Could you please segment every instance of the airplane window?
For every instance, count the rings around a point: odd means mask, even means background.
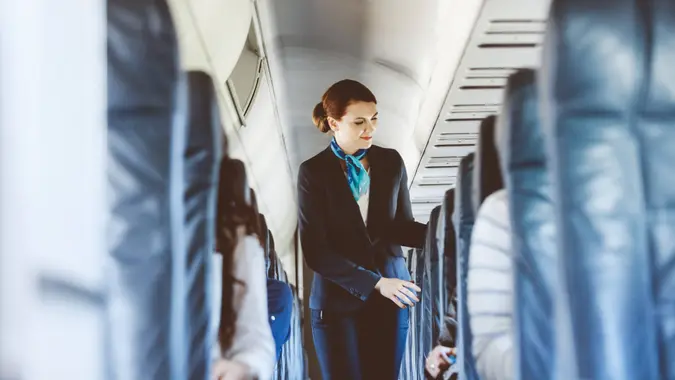
[[[264,59],[261,57],[259,44],[253,22],[251,22],[248,37],[245,43],[238,61],[234,68],[232,73],[226,83],[226,86],[233,100],[242,126],[245,126],[245,121],[255,98],[264,70]]]

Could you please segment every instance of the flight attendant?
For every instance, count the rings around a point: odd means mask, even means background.
[[[311,290],[310,303],[313,338],[323,379],[368,379],[397,380],[407,336],[410,308],[419,300],[416,294],[422,290],[411,282],[401,247],[422,247],[425,239],[426,225],[415,222],[412,214],[404,162],[397,151],[372,145],[372,139],[377,127],[377,100],[369,89],[357,81],[343,80],[329,87],[313,111],[313,121],[322,133],[331,133],[333,138],[328,148],[301,164],[298,177],[300,239],[307,264],[315,273]]]

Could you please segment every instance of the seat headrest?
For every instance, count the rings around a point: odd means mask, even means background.
[[[446,212],[446,215],[451,214],[453,213],[455,204],[455,188],[453,188],[446,191],[444,197],[443,203],[445,212]]]
[[[180,75],[179,49],[176,36],[176,30],[167,1],[156,1],[140,6],[135,2],[125,1],[109,1],[107,8],[107,54],[108,58],[107,81],[108,94],[107,99],[109,110],[120,116],[140,115],[146,124],[148,116],[174,112],[176,85]],[[151,26],[152,32],[143,32]]]
[[[539,117],[538,102],[535,79],[535,71],[530,69],[522,69],[517,71],[508,78],[505,98],[503,104],[503,110],[497,122],[496,143],[500,157],[502,172],[508,174],[509,168],[538,166],[545,165],[545,147]]]
[[[212,117],[214,102],[214,94],[215,92],[212,79],[208,74],[202,71],[189,71],[187,75],[190,97],[189,96],[188,120],[191,125],[210,124],[214,121]]]
[[[499,163],[499,159],[495,144],[495,138],[496,116],[492,115],[483,120],[480,126],[479,138],[477,143],[474,162],[473,189],[473,201],[474,212],[476,213],[483,201],[491,194],[503,187],[501,171]]]
[[[202,71],[189,71],[187,75],[190,97],[190,105],[188,111],[188,120],[191,125],[202,125],[206,124],[214,126],[213,130],[220,134],[219,138],[221,146],[219,148],[223,156],[228,156],[228,142],[223,130],[220,112],[212,77],[208,74]]]
[[[448,250],[455,251],[454,243],[450,246],[448,246],[448,235],[452,236],[454,241],[453,225],[452,220],[452,215],[454,211],[454,203],[455,191],[454,188],[446,191],[444,195],[438,226],[437,239],[443,239],[442,247],[446,253]]]
[[[431,212],[430,217],[428,224],[429,226],[427,230],[429,235],[430,236],[434,236],[435,238],[436,230],[437,226],[439,222],[439,218],[441,211],[441,205],[434,207]]]
[[[443,202],[443,211],[442,215],[444,216],[443,226],[445,239],[444,248],[445,252],[447,253],[456,251],[455,235],[454,230],[453,216],[455,209],[455,188],[446,191]]]
[[[455,191],[455,206],[453,212],[453,224],[456,232],[459,232],[462,223],[468,223],[473,224],[474,214],[474,210],[472,198],[474,167],[475,153],[470,153],[460,161]]]

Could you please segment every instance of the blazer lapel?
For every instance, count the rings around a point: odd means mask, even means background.
[[[385,183],[383,175],[385,170],[384,165],[385,163],[380,160],[380,152],[378,147],[372,146],[368,154],[368,159],[370,166],[370,183],[369,206],[367,214],[368,225],[367,228],[371,242],[375,242],[378,238],[374,232],[377,231],[377,226],[380,222],[377,216],[381,216],[384,211],[382,208],[386,201],[384,198],[385,193],[383,187]]]
[[[363,233],[368,240],[370,240],[369,233],[363,221],[358,204],[353,197],[352,193],[343,170],[340,164],[340,160],[334,156],[333,152],[328,147],[326,154],[328,163],[326,173],[330,182],[329,189],[335,189],[334,195],[338,199],[342,209],[345,210],[346,221],[354,226]],[[368,213],[370,219],[370,205]],[[371,189],[371,203],[372,201],[372,188]],[[371,185],[372,186],[372,178]]]

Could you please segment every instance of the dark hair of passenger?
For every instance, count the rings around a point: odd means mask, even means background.
[[[344,79],[330,86],[323,95],[321,101],[314,108],[312,118],[314,123],[322,133],[328,133],[331,129],[328,122],[328,116],[339,121],[345,115],[347,107],[352,103],[361,102],[371,102],[377,104],[376,96],[364,85],[357,81],[349,79]]]
[[[221,160],[219,176],[216,223],[216,251],[222,255],[222,295],[219,330],[218,334],[219,342],[223,351],[230,349],[234,335],[236,316],[236,311],[233,306],[233,292],[235,285],[246,286],[243,282],[235,278],[233,274],[234,266],[234,254],[238,241],[238,231],[240,227],[244,226],[246,235],[255,235],[260,240],[259,222],[258,215],[251,202],[251,193],[247,181],[245,167],[243,162],[225,157]]]

